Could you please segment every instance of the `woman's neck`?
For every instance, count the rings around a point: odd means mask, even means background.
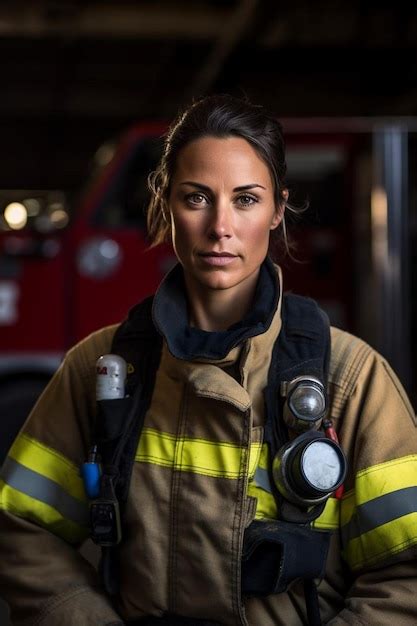
[[[251,306],[256,288],[258,276],[258,272],[242,283],[230,288],[224,289],[210,289],[201,284],[197,284],[191,279],[185,276],[185,280],[189,305],[189,321],[191,326],[210,332],[223,331],[241,320],[247,313]]]

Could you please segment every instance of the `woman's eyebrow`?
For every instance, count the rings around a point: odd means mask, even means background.
[[[183,181],[185,182],[181,182],[180,185],[188,185],[193,186],[197,188],[201,189],[207,192],[211,192],[211,191],[210,187],[207,186],[197,182],[191,181]]]
[[[260,188],[265,190],[267,189],[263,186],[257,183],[251,183],[253,184],[249,184],[236,187],[233,190],[233,192],[236,192],[248,190],[255,188]],[[190,185],[208,192],[212,192],[211,191],[210,187],[194,181],[185,181],[180,183],[180,185]]]
[[[247,190],[259,187],[265,190],[267,189],[263,186],[257,183],[252,183],[254,184],[242,185],[244,186],[239,186],[233,189],[234,192]]]

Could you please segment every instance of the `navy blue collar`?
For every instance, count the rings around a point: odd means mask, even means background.
[[[189,326],[188,319],[188,307],[185,284],[182,266],[178,264],[172,269],[164,279],[154,297],[152,313],[154,323],[157,329],[165,339],[171,353],[176,357],[183,360],[197,360],[201,359],[216,360],[224,359],[233,348],[247,339],[263,333],[269,328],[278,305],[280,290],[277,273],[271,260],[267,258],[261,266],[253,303],[249,311],[243,319],[230,327],[226,331],[210,332]]]

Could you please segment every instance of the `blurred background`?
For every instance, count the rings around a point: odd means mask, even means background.
[[[318,299],[334,324],[362,337],[387,357],[417,406],[416,322],[417,294],[417,182],[415,177],[417,154],[417,5],[383,1],[321,1],[217,0],[169,1],[18,0],[0,5],[0,416],[0,437],[3,454],[11,442],[10,419],[17,426],[59,363],[66,349],[94,329],[122,319],[131,305],[154,289],[174,261],[169,247],[148,251],[143,210],[147,199],[146,178],[159,157],[162,136],[177,111],[194,97],[219,91],[248,96],[252,101],[266,105],[283,123],[288,145],[288,181],[292,201],[301,206],[308,199],[311,208],[293,228],[297,261],[284,261],[286,288]]]

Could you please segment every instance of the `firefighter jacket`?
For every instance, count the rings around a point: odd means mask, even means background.
[[[256,301],[246,321],[253,330],[238,325],[232,329],[238,342],[223,354],[211,343],[211,333],[188,328],[185,310],[176,301],[182,297],[170,273],[156,294],[154,305],[155,322],[165,339],[151,403],[137,448],[127,504],[123,516],[123,538],[118,550],[120,565],[120,594],[112,603],[101,590],[95,569],[75,549],[88,537],[88,504],[79,470],[91,446],[91,425],[95,411],[95,362],[99,356],[109,352],[116,325],[98,331],[71,349],[31,414],[10,451],[1,473],[0,528],[0,593],[9,604],[14,626],[93,626],[121,624],[144,616],[170,614],[210,620],[226,625],[295,626],[307,623],[302,585],[298,580],[286,592],[264,598],[242,598],[240,581],[243,534],[252,519],[272,519],[277,513],[273,496],[259,478],[270,462],[263,442],[264,406],[263,396],[273,345],[280,331],[280,273],[263,267]],[[322,621],[332,626],[357,625],[399,626],[417,624],[417,436],[415,415],[401,386],[387,362],[365,342],[333,327],[329,381],[330,411],[349,464],[343,499],[330,498],[321,516],[313,523],[317,532],[333,529],[325,576],[318,585]],[[194,347],[193,361],[186,357],[189,344]]]

